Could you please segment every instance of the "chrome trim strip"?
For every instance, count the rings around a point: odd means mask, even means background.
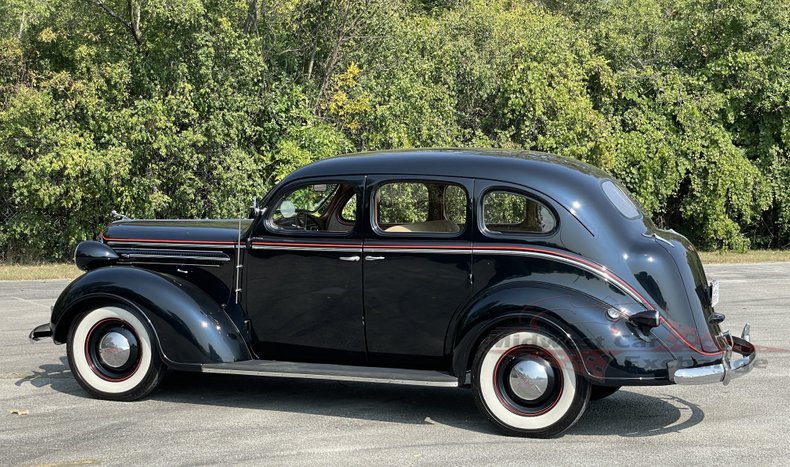
[[[334,252],[362,253],[362,247],[313,247],[291,246],[257,245],[253,244],[251,249],[258,250],[275,250],[298,251],[311,251]]]
[[[123,255],[128,259],[149,258],[153,259],[192,260],[198,260],[220,262],[224,263],[230,261],[230,257],[202,256],[197,255],[193,256],[189,256],[157,254],[124,253]]]
[[[432,253],[455,254],[472,254],[472,249],[451,249],[413,248],[392,248],[372,246],[364,249],[365,253]]]
[[[205,244],[193,243],[183,243],[161,242],[136,242],[132,241],[128,242],[120,241],[114,241],[106,240],[106,245],[122,247],[134,245],[135,246],[160,247],[178,247],[187,248],[218,249],[232,249],[238,246],[235,244],[213,244],[209,243]],[[239,245],[239,247],[244,247],[243,245]]]
[[[240,302],[240,293],[243,291],[240,285],[243,266],[241,263],[241,252],[239,248],[236,248],[236,255],[234,273],[234,299],[237,306]],[[242,219],[239,217],[237,240],[236,245],[242,245]],[[255,202],[252,204],[257,204],[257,198],[255,198]],[[256,210],[257,206],[255,206]]]
[[[361,382],[387,384],[440,387],[458,387],[458,380],[450,381],[440,381],[410,380],[357,376],[335,375],[327,375],[304,373],[273,372],[250,369],[208,367],[205,365],[201,365],[201,373],[224,374],[275,377],[337,381]]]
[[[195,256],[208,255],[223,255],[223,253],[198,249],[167,249],[145,248],[127,248],[119,247],[115,250],[120,254],[123,254],[136,251],[142,254],[150,253],[155,254],[166,254],[166,252],[171,252],[176,251],[180,253],[185,253],[194,254]],[[221,256],[213,256],[217,258]]]
[[[478,249],[473,249],[473,254],[515,255],[541,258],[565,263],[579,268],[589,272],[614,285],[620,290],[637,302],[652,310],[652,306],[627,287],[623,286],[618,280],[608,273],[585,263],[561,256],[546,253],[538,252],[514,250],[500,250]]]
[[[153,222],[171,223],[176,222],[188,222],[217,223],[224,222],[228,223],[232,222],[235,223],[239,221],[239,218],[217,218],[219,219],[211,218],[174,218],[170,219],[152,218],[130,218],[129,221],[137,221],[136,223],[142,221],[146,223]],[[121,224],[126,223],[119,220],[112,222]],[[246,219],[244,220],[250,221],[250,219]]]
[[[116,264],[123,265],[132,265],[137,264],[152,265],[175,266],[184,266],[207,267],[218,268],[222,266],[219,264],[195,263],[179,263],[169,262],[147,261],[131,261],[122,259]]]
[[[674,248],[675,246],[673,243],[655,233],[647,234],[649,233],[642,233],[642,236],[648,238],[663,242],[670,246],[670,247]]]

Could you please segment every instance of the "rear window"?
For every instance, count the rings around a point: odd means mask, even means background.
[[[625,192],[613,182],[608,180],[602,183],[602,189],[609,200],[618,210],[624,217],[631,219],[635,219],[641,216],[641,214],[635,204]]]

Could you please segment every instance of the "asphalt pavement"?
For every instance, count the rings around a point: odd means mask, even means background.
[[[727,385],[645,387],[624,389],[606,399],[591,403],[581,420],[561,438],[548,440],[521,439],[501,435],[477,411],[469,390],[216,375],[171,374],[159,389],[145,400],[129,403],[91,400],[71,377],[63,346],[54,346],[49,339],[32,344],[26,337],[33,327],[48,321],[50,308],[67,281],[0,282],[0,465],[257,464],[322,464],[365,465],[375,464],[598,465],[790,465],[790,263],[745,265],[711,265],[708,274],[721,280],[721,301],[717,309],[727,315],[725,325],[738,333],[747,320],[752,324],[752,339],[759,347],[759,366],[750,374]]]

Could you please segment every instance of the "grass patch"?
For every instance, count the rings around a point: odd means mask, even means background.
[[[80,275],[81,271],[72,263],[56,263],[34,264],[16,264],[0,263],[0,280],[33,280],[56,279],[73,279]]]
[[[718,263],[722,264],[733,263],[751,263],[774,262],[790,262],[790,250],[751,250],[744,253],[727,251],[700,252],[700,256],[704,264],[714,264]]]

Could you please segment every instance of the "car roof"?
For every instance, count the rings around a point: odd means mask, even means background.
[[[500,183],[526,188],[540,200],[553,202],[555,207],[576,219],[580,228],[595,236],[608,236],[623,235],[632,228],[641,232],[651,220],[637,203],[641,215],[634,219],[628,219],[622,215],[604,193],[602,186],[606,180],[612,180],[620,186],[614,178],[602,170],[578,160],[548,153],[495,149],[413,149],[409,150],[371,152],[338,156],[313,163],[297,170],[283,180],[278,186],[283,187],[293,181],[304,179],[341,177],[345,175],[376,175],[456,177],[492,181],[488,186],[495,186]],[[566,222],[562,230],[566,232],[573,223]],[[581,251],[583,245],[569,245]]]
[[[305,178],[359,174],[429,175],[489,179],[530,186],[540,189],[534,182],[543,179],[571,186],[584,180],[589,182],[590,178],[598,180],[612,178],[600,169],[580,161],[548,153],[494,149],[414,149],[408,150],[368,152],[338,156],[316,162],[294,171],[283,182]]]

